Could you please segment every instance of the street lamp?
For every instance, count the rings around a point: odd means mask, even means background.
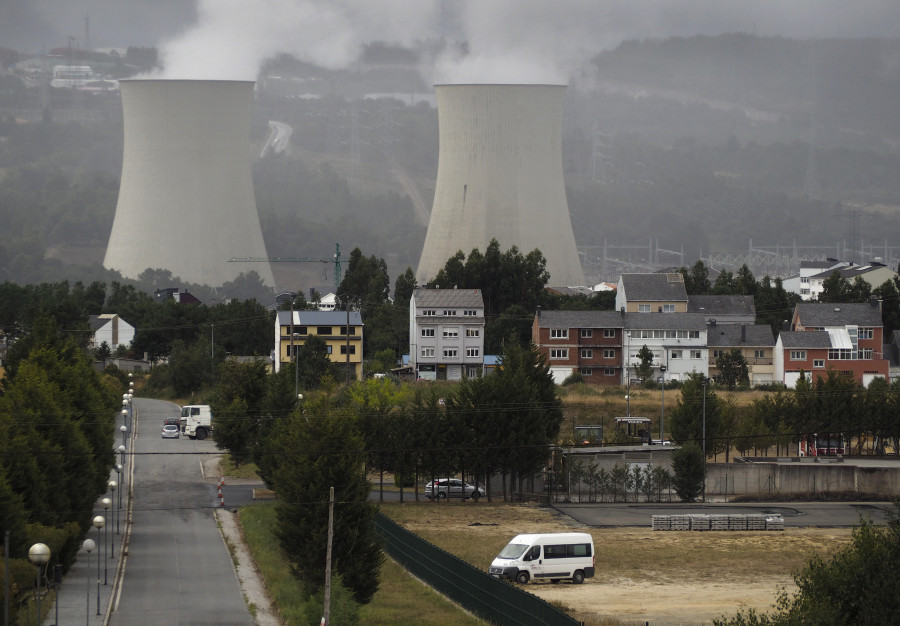
[[[110,498],[104,497],[101,501],[101,506],[105,512],[104,517],[106,517],[111,506],[112,502]],[[109,540],[108,533],[109,535],[108,527],[105,527],[104,534],[104,548],[105,556],[109,551]],[[104,571],[104,585],[108,585],[108,559],[105,558]]]
[[[665,409],[664,396],[665,380],[663,376],[659,376],[658,379],[661,389],[661,407],[660,430],[660,444],[662,445],[664,442],[664,407]]]
[[[702,382],[703,391],[702,418],[702,446],[704,465],[703,488],[703,500],[705,503],[706,475],[706,465],[707,461],[706,450],[706,390],[709,379],[705,377]]]
[[[97,564],[97,616],[101,615],[100,608],[100,552],[98,549]],[[92,522],[94,527],[98,529],[98,542],[100,539],[100,531],[105,525],[105,518],[99,515],[94,517]]]
[[[115,512],[116,534],[119,534],[118,513],[119,508],[121,508],[121,491],[120,493],[119,500],[119,504]],[[118,484],[116,480],[109,480],[108,483],[108,488],[114,495],[117,488]],[[117,472],[120,472],[119,468],[122,466],[117,465]],[[115,552],[113,543],[113,557]]]
[[[126,443],[126,434],[128,429],[126,425],[124,425],[124,424],[120,426],[120,430],[122,434],[122,446],[124,447]]]
[[[36,567],[36,595],[37,623],[41,623],[41,574],[43,566],[49,561],[50,555],[50,549],[46,544],[40,543],[36,543],[30,547],[28,555],[29,559]]]
[[[87,585],[86,590],[86,625],[89,624],[89,615],[90,593],[90,577],[86,576]],[[90,553],[95,549],[96,545],[92,539],[88,538],[83,542],[82,547],[88,554],[88,563],[90,559]]]

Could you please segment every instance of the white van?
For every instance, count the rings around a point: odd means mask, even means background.
[[[554,534],[525,534],[516,536],[512,540],[493,561],[489,569],[489,574],[498,578],[506,578],[525,585],[531,580],[549,580],[555,584],[564,579],[571,579],[574,584],[581,584],[585,578],[593,577],[595,572],[593,539],[589,533],[556,533]]]

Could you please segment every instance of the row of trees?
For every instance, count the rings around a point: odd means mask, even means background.
[[[853,453],[873,452],[881,455],[886,449],[900,450],[900,379],[890,383],[878,377],[865,388],[850,376],[829,369],[824,376],[811,381],[801,377],[794,389],[777,389],[755,400],[748,407],[738,407],[731,398],[719,398],[715,386],[700,374],[695,374],[683,383],[679,400],[667,420],[673,440],[680,444],[693,443],[706,447],[707,454],[727,454],[733,446],[742,455],[754,450],[789,449],[801,435],[842,433]]]
[[[299,401],[295,392],[298,373],[289,365],[270,375],[263,364],[224,364],[213,397],[217,446],[228,451],[236,462],[255,461],[265,482],[279,494],[279,536],[283,547],[312,594],[321,584],[330,487],[335,489],[333,568],[358,602],[368,602],[377,589],[381,555],[374,537],[367,471],[393,472],[399,483],[408,485],[425,477],[468,474],[480,482],[496,473],[517,477],[531,476],[545,465],[563,419],[561,405],[546,361],[536,349],[511,346],[505,352],[501,369],[487,378],[469,379],[445,388],[434,385],[401,386],[385,378],[360,381],[339,390],[327,372],[315,385],[311,375],[301,389],[305,395]],[[323,354],[310,357],[327,361]]]
[[[83,349],[69,336],[61,332],[52,318],[39,317],[8,354],[7,373],[0,387],[0,529],[10,532],[11,577],[15,580],[14,594],[32,587],[35,572],[27,557],[29,547],[38,541],[50,546],[53,562],[69,567],[92,518],[94,502],[107,490],[107,482],[115,460],[113,448],[114,425],[125,380],[96,373]]]

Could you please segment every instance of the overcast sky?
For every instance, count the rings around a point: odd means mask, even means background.
[[[0,0],[0,46],[35,52],[68,45],[70,36],[76,45],[83,45],[86,16],[90,20],[90,47],[160,46],[170,77],[254,79],[259,62],[279,52],[289,52],[302,59],[333,68],[350,65],[363,44],[378,39],[403,45],[439,36],[467,41],[470,54],[464,59],[452,48],[434,61],[430,71],[435,82],[470,80],[564,80],[583,59],[627,39],[739,32],[802,38],[837,37],[900,37],[900,0],[352,0]]]

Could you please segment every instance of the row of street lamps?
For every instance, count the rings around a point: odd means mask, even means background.
[[[119,511],[122,505],[122,491],[119,487],[120,482],[124,477],[124,470],[129,418],[133,417],[133,381],[129,381],[129,391],[122,396],[123,409],[121,411],[123,422],[119,429],[122,434],[122,444],[115,450],[121,454],[121,461],[114,466],[120,481],[109,479],[107,486],[113,498],[105,497],[100,500],[100,506],[107,515],[110,508],[114,510],[116,534],[119,534]],[[108,558],[115,558],[115,550],[114,541],[110,542],[106,515],[97,515],[92,520],[92,524],[97,530],[97,541],[87,537],[82,544],[82,548],[88,555],[88,563],[91,554],[102,540],[105,555],[111,550],[109,557],[104,559],[103,585],[108,585]],[[51,553],[50,549],[45,543],[36,543],[29,548],[28,558],[36,567],[36,598],[37,622],[41,623],[42,571],[50,559]],[[100,550],[97,554],[97,594],[96,615],[101,616],[100,601]],[[90,575],[87,579],[86,612],[86,625],[90,622]],[[119,493],[118,504],[114,507],[113,502],[117,489]],[[57,615],[56,624],[58,625],[58,607],[59,603],[57,598]],[[107,528],[101,540],[101,531]]]

